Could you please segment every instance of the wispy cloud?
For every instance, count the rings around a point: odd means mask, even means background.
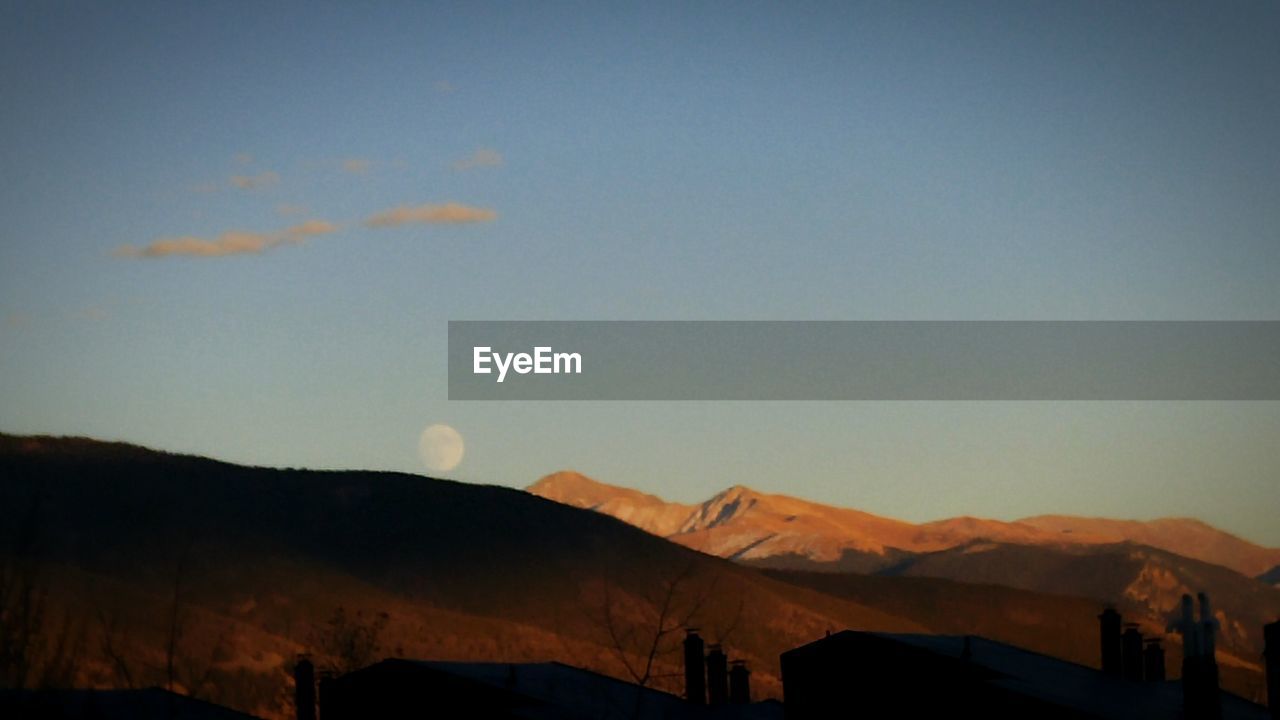
[[[368,173],[372,166],[372,162],[364,158],[348,158],[343,161],[342,166],[343,170],[349,173],[359,175],[363,175]]]
[[[503,159],[500,153],[495,150],[488,148],[479,148],[469,156],[453,162],[453,168],[458,171],[462,171],[479,168],[495,167],[503,165]]]
[[[434,83],[435,91],[445,94],[451,93],[455,90],[451,83],[445,80],[439,80]]]
[[[258,189],[274,185],[278,183],[280,179],[279,175],[273,171],[265,171],[255,175],[233,175],[230,179],[230,183],[236,188],[249,190]]]
[[[183,255],[197,257],[217,257],[239,254],[259,254],[282,244],[302,244],[308,237],[332,233],[339,229],[337,225],[323,220],[310,220],[275,233],[259,233],[240,231],[227,231],[213,239],[206,239],[194,236],[186,236],[158,239],[145,246],[123,245],[114,251],[114,256],[129,258],[156,258],[174,255]]]
[[[284,234],[290,236],[296,236],[303,239],[307,236],[321,235],[335,232],[340,229],[338,225],[324,220],[312,219],[298,225],[293,226],[287,229]]]
[[[468,206],[453,201],[440,205],[427,204],[416,206],[400,206],[376,214],[365,220],[365,225],[376,228],[385,227],[393,227],[413,223],[436,224],[457,224],[495,221],[497,213],[490,209]]]
[[[251,164],[254,159],[253,155],[243,152],[234,155],[234,160],[238,165],[245,166]]]
[[[276,206],[276,213],[281,216],[293,216],[306,214],[309,210],[306,206],[298,204],[280,204]]]

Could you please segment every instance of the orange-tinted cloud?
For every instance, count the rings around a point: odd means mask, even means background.
[[[368,173],[372,166],[372,162],[364,158],[349,158],[343,161],[342,166],[343,170],[352,174],[363,175]]]
[[[309,237],[338,231],[338,226],[324,220],[310,220],[275,233],[258,233],[239,231],[228,231],[211,240],[193,236],[186,236],[158,239],[145,246],[122,245],[113,252],[118,257],[141,258],[155,258],[176,255],[199,257],[217,257],[239,254],[258,254],[282,244],[300,244]]]
[[[503,159],[500,153],[495,150],[488,148],[479,148],[469,156],[453,163],[453,169],[460,171],[464,171],[470,169],[501,166],[503,163]]]
[[[273,171],[265,171],[255,175],[235,175],[230,178],[230,183],[236,188],[249,190],[262,188],[277,184],[280,179],[279,175]]]
[[[497,216],[496,212],[490,209],[468,206],[453,201],[440,205],[427,204],[416,206],[400,206],[375,214],[366,220],[365,224],[370,227],[393,227],[413,223],[438,224],[456,224],[494,221]]]

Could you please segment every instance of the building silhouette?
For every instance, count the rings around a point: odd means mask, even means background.
[[[561,663],[479,663],[422,661],[389,659],[339,677],[319,681],[319,720],[364,720],[434,716],[449,707],[446,717],[625,720],[644,718],[679,720],[783,720],[782,705],[776,702],[711,705],[653,689]]]
[[[96,720],[258,720],[254,716],[159,688],[130,690],[59,689],[53,690],[24,690],[0,689],[0,718],[16,720],[54,720],[73,719]]]
[[[554,662],[517,664],[415,661],[391,659],[336,678],[320,680],[318,720],[353,720],[426,715],[438,708],[463,708],[467,716],[493,718],[670,718],[745,718],[803,720],[849,717],[976,717],[1003,720],[1021,719],[1280,720],[1280,622],[1266,626],[1266,674],[1272,710],[1220,690],[1212,654],[1216,627],[1207,597],[1199,596],[1199,615],[1188,597],[1180,621],[1172,626],[1184,634],[1187,650],[1180,679],[1165,679],[1165,653],[1159,638],[1145,638],[1136,624],[1127,624],[1113,607],[1098,615],[1100,670],[977,636],[881,633],[845,630],[785,652],[780,656],[784,701],[750,702],[750,671],[742,660],[730,661],[720,644],[707,647],[695,629],[688,631],[683,647],[685,689],[682,696],[640,686],[594,672]],[[298,720],[315,720],[314,706],[298,710]],[[308,664],[298,663],[300,683],[312,672]],[[298,689],[300,703],[308,693]]]
[[[1185,595],[1181,620],[1173,626],[1183,634],[1185,651],[1181,679],[1166,680],[1164,650],[1156,638],[1144,638],[1135,624],[1123,625],[1120,613],[1109,607],[1099,615],[1101,670],[976,636],[933,635],[843,631],[781,654],[786,719],[834,718],[858,708],[893,708],[893,717],[1067,718],[1181,720],[1280,720],[1280,621],[1265,627],[1269,709],[1221,690],[1213,651],[1216,624],[1206,595],[1198,596],[1200,613],[1196,616],[1191,598]]]

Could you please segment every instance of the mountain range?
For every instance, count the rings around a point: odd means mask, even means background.
[[[44,606],[34,645],[50,651],[65,640],[75,659],[70,683],[103,687],[164,685],[268,718],[286,718],[290,705],[290,668],[298,653],[309,653],[323,668],[393,656],[428,659],[516,662],[557,660],[633,680],[653,642],[659,647],[646,682],[675,690],[681,625],[697,624],[704,636],[750,664],[756,697],[779,696],[779,653],[839,629],[978,634],[1084,664],[1098,665],[1096,614],[1111,600],[1146,633],[1166,637],[1170,670],[1177,671],[1176,636],[1164,636],[1165,617],[1150,615],[1143,595],[1118,590],[1125,579],[1150,569],[1151,588],[1166,588],[1165,575],[1218,588],[1225,619],[1245,630],[1218,647],[1224,686],[1249,698],[1261,693],[1253,624],[1267,607],[1280,614],[1280,590],[1222,568],[1132,544],[1106,545],[1113,551],[1045,567],[1042,574],[1058,578],[1053,593],[1034,589],[1026,565],[1040,566],[1042,546],[976,542],[928,552],[906,552],[875,574],[834,573],[749,565],[696,551],[603,514],[503,487],[469,484],[400,473],[254,468],[89,439],[0,435],[0,585],[25,578]],[[347,657],[353,639],[365,652]],[[1226,602],[1227,594],[1243,597],[1238,608]],[[1,626],[19,614],[0,612]]]
[[[761,493],[743,486],[733,486],[698,504],[674,503],[630,489],[612,486],[571,471],[561,471],[544,477],[529,487],[529,492],[555,501],[611,515],[647,531],[701,551],[736,560],[759,562],[782,558],[792,566],[802,562],[816,569],[850,569],[875,570],[892,565],[905,554],[948,550],[976,540],[1052,547],[1093,546],[1127,542],[1148,546],[1196,560],[1226,567],[1253,578],[1280,567],[1280,549],[1259,546],[1193,518],[1171,518],[1146,521],[1042,515],[1009,522],[964,516],[916,524],[851,509],[835,507],[783,495]]]
[[[1117,605],[1132,620],[1141,621],[1151,633],[1164,634],[1175,616],[1183,593],[1209,592],[1221,629],[1219,644],[1235,653],[1228,663],[1250,671],[1260,671],[1261,626],[1280,618],[1280,594],[1273,578],[1280,550],[1264,548],[1194,519],[1167,519],[1148,522],[1044,515],[1011,522],[964,517],[917,524],[734,485],[700,504],[673,503],[630,489],[610,486],[569,470],[547,475],[526,489],[532,494],[616,517],[674,542],[745,565],[764,569],[771,576],[864,602],[874,596],[851,590],[866,587],[873,577],[948,579],[964,583],[1015,588],[1044,594],[1089,597]]]

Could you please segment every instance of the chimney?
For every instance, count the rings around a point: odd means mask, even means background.
[[[1102,672],[1118,677],[1122,676],[1121,615],[1113,607],[1107,607],[1098,617],[1100,624]]]
[[[1165,655],[1159,638],[1148,638],[1143,652],[1144,664],[1144,679],[1149,682],[1162,682],[1166,679],[1165,666]]]
[[[1215,641],[1215,634],[1217,622],[1211,611],[1209,598],[1206,593],[1202,592],[1198,594],[1200,614],[1201,638],[1201,654],[1206,657],[1216,666]]]
[[[729,691],[726,655],[719,644],[712,644],[706,657],[709,702],[712,706],[725,704],[728,700]]]
[[[746,666],[745,661],[735,659],[729,672],[729,701],[733,704],[747,704],[751,703],[749,680],[750,672]]]
[[[684,648],[685,678],[686,686],[686,700],[691,703],[705,705],[707,701],[706,686],[706,676],[704,664],[704,642],[697,632],[697,628],[689,628],[683,644]]]
[[[316,692],[314,668],[307,655],[299,655],[294,671],[296,716],[296,720],[316,720]]]
[[[1184,663],[1187,658],[1198,657],[1200,653],[1200,635],[1199,628],[1194,619],[1193,608],[1193,600],[1189,594],[1183,594],[1181,601],[1181,616],[1177,627],[1183,638],[1183,651]]]
[[[1182,600],[1182,618],[1178,626],[1183,638],[1182,682],[1184,702],[1184,717],[1190,720],[1216,720],[1221,717],[1218,669],[1214,652],[1215,643],[1214,638],[1217,622],[1213,616],[1207,595],[1201,592],[1198,596],[1200,613],[1198,621],[1194,618],[1192,598],[1184,593]]]
[[[1264,626],[1266,681],[1268,703],[1271,717],[1275,720],[1280,720],[1280,620]]]
[[[1136,623],[1127,623],[1122,638],[1122,675],[1125,680],[1136,681],[1143,681],[1143,637]]]
[[[1200,614],[1202,678],[1206,718],[1216,719],[1221,717],[1221,705],[1219,687],[1219,673],[1216,661],[1215,636],[1217,621],[1212,613],[1208,595],[1201,591],[1198,596]]]
[[[318,689],[318,702],[321,716],[330,720],[346,717],[341,708],[333,699],[333,687],[335,676],[334,670],[326,669],[320,671],[317,685]]]

